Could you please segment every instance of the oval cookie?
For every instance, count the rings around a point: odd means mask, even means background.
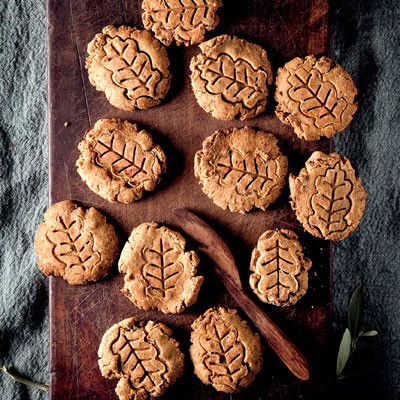
[[[254,333],[246,322],[239,317],[235,309],[223,308],[209,308],[204,314],[195,320],[192,326],[190,354],[194,367],[194,372],[203,383],[212,385],[216,390],[229,393],[234,393],[249,386],[262,366],[262,350],[259,335]]]
[[[268,230],[261,235],[257,243],[257,247],[253,250],[249,270],[253,272],[250,276],[250,286],[261,301],[278,306],[290,306],[295,304],[306,292],[308,288],[308,271],[311,266],[311,261],[304,257],[302,249],[297,236],[293,231],[286,229],[280,230]]]
[[[322,57],[318,60],[313,56],[308,56],[303,59],[298,57],[285,64],[284,67],[277,69],[275,100],[277,101],[276,114],[283,123],[291,125],[299,138],[307,140],[316,140],[322,137],[331,137],[336,133],[341,131],[351,122],[353,115],[357,109],[357,103],[356,98],[357,90],[349,74],[327,57]]]
[[[37,229],[34,244],[34,250],[37,255],[37,266],[45,275],[61,276],[71,284],[84,284],[99,280],[107,275],[118,252],[118,240],[113,227],[106,222],[106,218],[93,207],[86,210],[67,200],[52,205],[44,214],[44,222],[39,225]]]
[[[86,60],[90,83],[100,91],[104,91],[109,102],[114,106],[121,109],[131,111],[138,109],[146,109],[159,105],[170,87],[171,75],[169,71],[169,61],[165,47],[153,37],[151,33],[134,27],[122,26],[118,28],[111,26],[106,26],[101,33],[97,34],[88,46],[88,56]]]
[[[365,192],[361,184],[360,178],[356,178],[354,170],[346,157],[341,158],[337,153],[325,154],[316,150],[307,161],[305,166],[296,177],[290,174],[289,181],[291,196],[291,206],[295,210],[297,218],[302,224],[305,230],[317,237],[335,241],[341,240],[357,227],[361,219],[365,205]]]
[[[205,32],[212,30],[217,26],[219,19],[216,13],[218,8],[222,6],[222,0],[143,0],[142,5],[143,12],[142,18],[145,29],[152,30],[156,38],[167,46],[171,45],[173,40],[179,45],[182,43],[187,46],[200,43],[204,40]]]
[[[192,59],[190,65],[192,86],[196,98],[199,104],[206,112],[210,112],[213,117],[224,120],[231,120],[235,118],[245,119],[254,117],[264,111],[267,101],[268,87],[272,82],[272,74],[266,51],[259,46],[233,36],[222,35],[198,45],[202,52]]]
[[[182,374],[184,362],[184,356],[179,348],[179,343],[171,337],[172,333],[170,329],[161,323],[150,321],[146,323],[135,324],[135,318],[128,318],[114,325],[105,332],[98,350],[98,363],[102,376],[109,379],[119,379],[115,390],[120,400],[141,400],[161,396]]]
[[[287,157],[282,155],[277,145],[277,140],[275,136],[249,127],[235,128],[228,130],[217,131],[203,142],[202,150],[198,151],[195,156],[194,172],[200,183],[203,191],[215,204],[224,209],[228,208],[230,211],[243,213],[255,208],[265,209],[278,198],[286,181],[287,169]]]
[[[166,158],[160,146],[153,143],[151,135],[144,130],[138,131],[137,125],[126,121],[111,119],[103,119],[96,122],[94,128],[86,133],[84,139],[78,146],[81,153],[76,163],[78,173],[91,190],[111,202],[129,203],[140,199],[145,191],[152,191],[160,180],[160,175],[166,171]]]
[[[144,223],[133,229],[119,259],[119,271],[125,274],[123,293],[138,307],[145,310],[157,309],[165,313],[180,313],[195,302],[204,278],[196,275],[199,259],[194,251],[185,251],[186,240],[179,234],[164,226],[159,226],[154,223]]]

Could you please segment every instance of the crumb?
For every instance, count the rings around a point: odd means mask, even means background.
[[[70,122],[65,122],[64,125],[66,127],[68,127],[70,124]]]

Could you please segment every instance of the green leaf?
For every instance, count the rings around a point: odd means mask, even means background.
[[[361,337],[372,337],[377,335],[379,333],[375,330],[370,330],[368,331],[361,331],[360,335],[358,336]]]
[[[347,362],[350,355],[351,350],[352,338],[350,330],[347,327],[343,335],[340,345],[337,359],[336,376],[340,377],[345,367]]]
[[[348,311],[348,326],[351,334],[353,338],[358,338],[361,328],[361,323],[363,318],[364,306],[364,298],[362,289],[362,285],[359,285],[355,290],[350,300]]]
[[[4,366],[0,369],[9,376],[16,381],[31,387],[45,391],[49,391],[49,385],[47,384],[42,384],[31,381],[23,378],[9,371],[7,367],[5,366]]]

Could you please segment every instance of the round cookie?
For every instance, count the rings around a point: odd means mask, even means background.
[[[117,28],[113,26],[106,26],[101,33],[97,34],[88,46],[88,56],[86,60],[90,83],[100,91],[104,91],[109,102],[114,106],[121,109],[131,111],[138,109],[146,109],[159,105],[170,87],[171,75],[169,71],[169,59],[165,48],[158,40],[154,39],[150,32],[133,27],[121,26]]]
[[[185,251],[186,240],[179,234],[164,226],[159,226],[154,223],[144,223],[133,229],[119,259],[119,271],[125,274],[123,293],[138,307],[144,310],[157,309],[165,313],[180,313],[195,302],[204,278],[196,275],[199,259],[194,251]]]
[[[290,306],[295,304],[306,292],[308,288],[308,271],[312,264],[310,260],[303,255],[302,247],[298,241],[298,237],[293,231],[286,229],[279,230],[268,230],[261,235],[257,243],[257,247],[253,250],[250,265],[250,270],[252,273],[249,280],[251,288],[261,301],[278,306]]]
[[[37,266],[45,275],[61,276],[70,283],[74,285],[97,281],[107,275],[116,257],[118,250],[118,240],[113,227],[106,222],[106,218],[93,207],[86,210],[67,200],[52,205],[44,214],[44,222],[39,225],[37,229],[34,244],[34,250],[37,255]]]
[[[261,368],[262,364],[262,350],[259,335],[254,333],[246,322],[239,317],[236,309],[223,308],[209,308],[205,313],[195,320],[192,326],[190,354],[194,367],[194,372],[203,383],[212,385],[216,390],[229,393],[235,393],[250,385]]]
[[[183,2],[180,0],[143,0],[142,5],[143,12],[142,18],[145,29],[152,30],[156,38],[167,46],[171,45],[172,41],[175,41],[177,45],[184,44],[187,46],[200,43],[204,40],[205,32],[213,30],[217,26],[219,19],[216,13],[218,8],[222,6],[222,0],[191,0]]]
[[[244,213],[256,207],[264,210],[279,197],[281,190],[285,185],[288,166],[286,156],[282,155],[277,145],[276,136],[248,127],[217,131],[203,142],[202,150],[198,151],[195,156],[194,169],[195,176],[199,179],[203,191],[215,204],[224,209],[228,208],[230,211]]]
[[[317,140],[323,137],[331,137],[336,133],[341,131],[351,122],[353,115],[357,109],[357,103],[356,98],[357,90],[349,74],[327,57],[322,57],[318,59],[311,55],[303,59],[298,57],[285,64],[284,67],[277,69],[275,100],[277,101],[276,114],[283,123],[291,125],[299,138],[307,140]]]
[[[87,131],[84,139],[78,146],[81,153],[76,163],[78,173],[91,190],[111,202],[129,203],[140,199],[145,191],[152,191],[160,180],[160,174],[166,172],[166,158],[163,151],[159,145],[153,143],[151,135],[144,130],[138,131],[136,124],[114,119],[102,119],[97,122],[92,130]]]
[[[120,400],[143,400],[160,396],[182,375],[184,361],[184,356],[179,348],[179,343],[171,337],[172,331],[162,323],[150,321],[136,325],[134,318],[128,318],[114,325],[105,332],[98,350],[98,363],[102,376],[109,379],[119,379],[115,390]]]
[[[361,184],[360,178],[356,178],[354,170],[346,157],[341,158],[337,153],[325,154],[316,150],[307,161],[305,166],[296,177],[291,174],[289,178],[289,184],[291,195],[291,205],[296,214],[297,218],[302,224],[306,231],[317,237],[333,241],[341,240],[357,227],[361,219],[365,205],[365,192]]]
[[[259,46],[233,36],[222,35],[198,45],[202,53],[192,58],[190,65],[192,86],[196,98],[199,104],[206,112],[210,112],[214,118],[225,120],[231,120],[235,118],[245,119],[254,117],[264,111],[267,101],[268,87],[272,82],[272,73],[270,64],[268,60],[266,51]]]

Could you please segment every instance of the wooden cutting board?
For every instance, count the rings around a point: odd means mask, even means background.
[[[196,213],[216,229],[232,249],[245,286],[248,290],[248,270],[251,251],[264,230],[278,227],[294,229],[299,235],[307,256],[313,260],[309,292],[297,306],[280,310],[272,306],[262,305],[263,309],[274,318],[304,353],[310,363],[312,378],[309,382],[300,382],[289,373],[265,343],[264,366],[249,389],[235,395],[235,399],[299,398],[302,393],[321,393],[328,366],[326,346],[330,309],[330,245],[303,233],[288,204],[288,188],[279,199],[267,212],[257,211],[242,215],[223,210],[213,204],[202,192],[193,174],[193,158],[204,138],[218,129],[248,125],[261,128],[278,136],[281,149],[289,158],[289,171],[297,173],[313,150],[329,151],[330,144],[328,140],[310,143],[299,141],[291,129],[281,124],[273,114],[274,104],[271,96],[266,112],[259,117],[243,122],[227,122],[214,119],[198,106],[191,89],[188,68],[191,57],[199,52],[197,45],[187,48],[171,46],[168,51],[172,66],[173,82],[165,102],[160,106],[146,111],[124,112],[109,105],[103,93],[95,90],[90,84],[84,67],[87,43],[108,24],[141,26],[141,0],[47,0],[48,54],[49,182],[49,203],[70,199],[84,206],[95,206],[113,223],[123,245],[132,228],[145,221],[156,221],[175,228],[171,211],[175,207],[184,207]],[[102,335],[115,322],[133,316],[142,320],[155,319],[163,322],[172,328],[184,352],[188,354],[190,326],[194,319],[208,308],[217,305],[236,306],[213,273],[211,264],[203,257],[198,271],[206,277],[198,302],[181,315],[165,315],[161,313],[139,311],[120,292],[124,279],[116,273],[99,283],[76,287],[68,285],[63,279],[50,277],[50,399],[115,399],[114,389],[117,382],[101,378],[97,363],[97,351]],[[110,204],[89,190],[77,174],[75,164],[78,154],[77,145],[86,130],[100,118],[118,117],[136,122],[149,131],[166,152],[169,171],[158,188],[142,200],[133,204]],[[208,37],[224,33],[234,34],[264,47],[275,69],[291,58],[311,54],[329,54],[328,0],[226,0],[220,12],[220,25]],[[204,385],[193,375],[191,361],[187,355],[183,377],[165,394],[164,399],[225,399],[230,397]],[[196,244],[189,242],[189,248],[196,249]]]

